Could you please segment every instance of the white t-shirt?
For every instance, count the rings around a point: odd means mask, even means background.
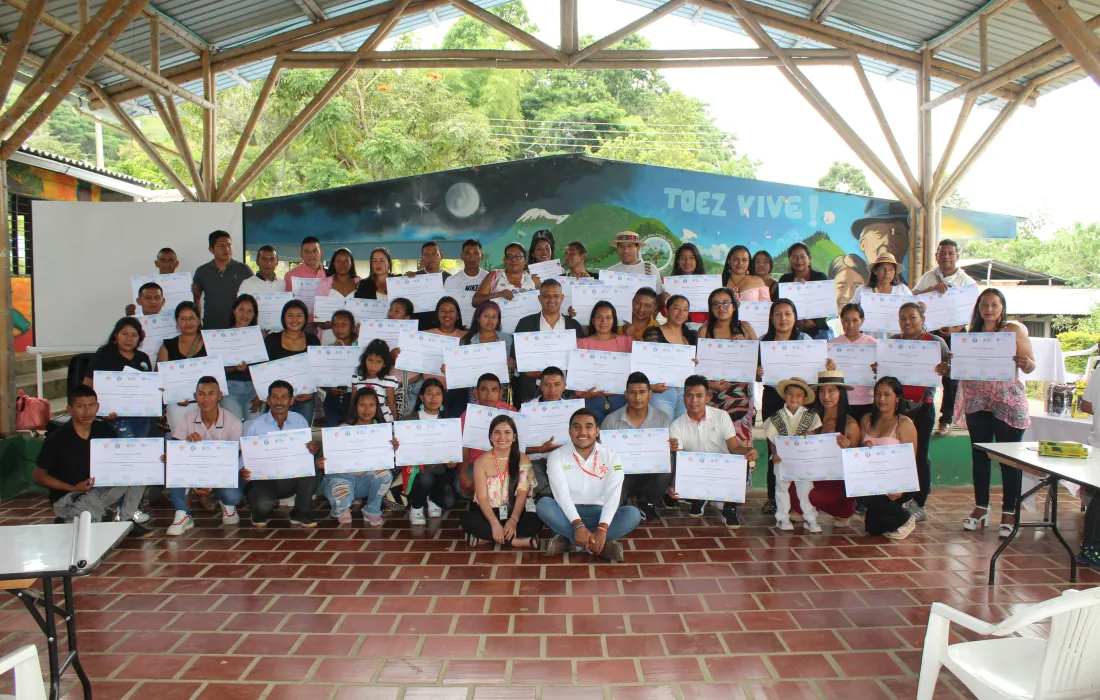
[[[913,288],[913,293],[918,293],[926,291],[934,287],[937,283],[941,281],[948,287],[961,287],[978,284],[961,268],[957,268],[955,272],[947,276],[943,276],[938,267],[923,274]]]
[[[463,271],[451,274],[444,283],[445,290],[464,291],[477,291],[481,283],[488,274],[488,271],[479,268],[478,273],[473,276],[468,275]]]
[[[540,327],[540,331],[546,332],[547,331],[561,331],[566,330],[565,319],[564,314],[559,314],[558,320],[556,324],[552,326],[548,323],[544,315],[540,313],[539,317]]]
[[[242,281],[239,287],[238,294],[251,294],[271,292],[285,292],[285,281],[276,275],[273,280],[269,282],[262,279],[255,275]]]
[[[628,265],[620,262],[611,266],[607,269],[611,271],[618,271],[638,275],[648,276],[654,279],[654,290],[659,294],[663,292],[662,283],[662,278],[657,267],[649,262],[643,261],[635,264]]]
[[[707,405],[703,421],[696,422],[685,413],[670,424],[670,436],[677,439],[680,449],[684,451],[723,454],[729,454],[727,440],[736,434],[732,420],[724,410]]]

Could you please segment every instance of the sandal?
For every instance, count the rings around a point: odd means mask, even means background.
[[[762,513],[766,515],[772,515],[776,513],[777,509],[776,502],[770,499],[766,500],[762,508]]]
[[[484,542],[484,541],[478,538],[471,534],[467,534],[466,538],[466,542],[468,546],[474,547],[478,546]]]
[[[1008,538],[1017,527],[1014,519],[1013,522],[1009,523],[1001,522],[998,528],[998,534],[999,538]]]
[[[983,508],[975,506],[975,509],[984,509],[984,514],[976,519],[972,516],[967,516],[963,522],[963,529],[969,531],[973,531],[986,528],[989,524],[990,516],[988,507]]]

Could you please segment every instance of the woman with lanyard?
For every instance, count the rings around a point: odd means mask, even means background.
[[[707,322],[699,329],[698,338],[705,338],[723,340],[757,340],[756,330],[747,322],[738,319],[738,303],[734,294],[730,289],[723,287],[711,292],[708,298],[709,313]],[[708,404],[726,412],[733,422],[739,438],[743,439],[751,435],[754,418],[754,383],[730,382],[723,380],[710,380],[711,397]]]
[[[387,298],[388,290],[387,282],[389,278],[395,276],[392,272],[392,257],[386,248],[375,248],[370,255],[370,271],[368,276],[359,280],[354,296],[358,298],[375,300]]]
[[[499,414],[490,423],[489,436],[492,449],[478,457],[473,463],[474,501],[476,507],[460,513],[460,525],[467,535],[467,544],[473,546],[493,542],[507,547],[539,550],[538,536],[543,524],[536,514],[525,510],[526,503],[536,485],[533,469],[529,458],[520,452],[517,427],[511,417]]]
[[[877,345],[878,341],[861,330],[865,316],[862,307],[855,303],[848,303],[841,309],[840,320],[843,333],[827,342],[831,345]],[[854,418],[857,422],[872,409],[873,394],[871,386],[856,386],[847,392],[848,404],[847,413]]]
[[[927,387],[903,384],[903,400],[900,411],[911,419],[916,429],[916,462],[920,488],[919,492],[907,494],[904,505],[914,516],[918,523],[927,520],[925,505],[931,489],[931,472],[929,454],[929,444],[935,424],[935,411],[933,400],[937,387]],[[928,333],[924,326],[924,309],[918,302],[906,302],[899,309],[899,325],[902,331],[900,335],[892,335],[890,339],[913,340],[937,343],[940,350],[941,362],[935,366],[935,372],[942,377],[949,371],[950,351],[942,338]]]
[[[476,309],[469,330],[460,338],[460,345],[468,345],[503,342],[505,345],[509,375],[514,374],[516,366],[512,355],[513,341],[513,335],[502,330],[500,320],[501,315],[499,306],[494,302],[485,302]],[[471,398],[471,389],[460,389],[448,391],[448,414],[453,415],[461,415],[465,410]],[[451,392],[463,392],[460,406],[456,395],[453,405],[451,401]],[[508,403],[513,403],[511,396],[507,395],[502,399]],[[506,381],[506,377],[501,380]]]
[[[609,301],[601,300],[594,305],[589,322],[590,329],[587,336],[578,340],[576,345],[579,349],[625,353],[630,353],[634,336],[621,333],[615,308]],[[598,417],[597,423],[601,422],[607,414],[626,405],[625,397],[620,394],[613,395],[593,389],[588,391],[574,391],[577,398],[585,399],[587,408],[593,411]]]
[[[336,387],[319,387],[324,393],[323,406],[325,423],[327,427],[336,427],[342,424],[349,412],[351,403],[349,397],[350,386],[340,386]],[[329,345],[340,347],[350,347],[356,345],[356,331],[357,325],[353,313],[345,309],[339,309],[334,312],[330,325],[331,333],[334,339]]]
[[[293,298],[284,305],[281,316],[282,331],[270,333],[264,340],[270,361],[305,353],[310,346],[320,346],[320,341],[315,334],[305,332],[306,321],[308,310],[304,302]],[[303,416],[308,424],[312,425],[315,410],[314,405],[314,392],[295,396],[290,409]]]
[[[736,294],[739,302],[770,302],[772,298],[767,284],[761,279],[750,271],[750,252],[748,248],[742,245],[736,245],[727,255],[725,264],[722,274],[722,284]]]
[[[859,286],[856,290],[851,300],[852,304],[861,304],[864,294],[882,294],[912,297],[912,293],[908,286],[901,281],[901,275],[903,268],[893,255],[885,253],[879,256],[872,265],[867,285]],[[875,332],[871,334],[877,339],[885,339],[887,333]]]
[[[906,416],[900,414],[899,409],[904,400],[900,383],[895,377],[881,377],[876,383],[874,389],[874,403],[871,412],[862,418],[860,429],[864,447],[904,444],[912,444],[915,453],[917,449],[917,431],[912,421]],[[877,536],[881,535],[893,540],[904,540],[914,529],[917,521],[916,517],[902,505],[904,494],[896,493],[885,495],[864,496],[859,499],[866,508],[865,527],[868,535]]]
[[[1006,303],[1002,292],[995,288],[987,288],[978,296],[968,330],[972,333],[1010,333],[1015,335],[1015,356],[1016,378],[1012,381],[992,381],[960,380],[955,408],[955,421],[968,430],[972,444],[996,442],[1019,442],[1030,423],[1028,399],[1018,372],[1028,373],[1035,369],[1034,353],[1027,329],[1023,324],[1006,319]],[[964,530],[975,530],[987,527],[990,520],[989,510],[991,463],[988,453],[972,447],[975,508],[964,521]],[[1000,537],[1009,537],[1015,526],[1015,512],[1021,492],[1022,471],[1001,465],[1003,488],[1001,521],[998,531]]]
[[[706,274],[703,258],[697,246],[691,243],[683,243],[676,251],[674,255],[674,264],[671,276],[700,275]],[[700,312],[689,312],[688,321],[694,324],[702,324],[707,321],[708,315],[706,311]]]
[[[686,297],[679,295],[669,296],[666,305],[667,320],[664,325],[646,328],[643,335],[643,342],[674,344],[696,346],[697,334],[685,325],[688,320],[690,304]],[[669,386],[663,383],[658,383],[651,386],[653,393],[650,404],[665,412],[672,420],[686,413],[683,397],[683,388]]]
[[[356,271],[354,257],[348,249],[342,248],[334,252],[332,256],[324,278],[317,285],[316,296],[321,297],[325,296],[336,297],[343,299],[353,298],[357,292],[361,280]],[[333,345],[335,339],[331,329],[331,321],[315,324],[321,331],[320,336],[323,345]]]
[[[184,301],[178,304],[175,310],[175,320],[180,333],[177,337],[165,339],[157,355],[157,363],[204,357],[208,356],[201,332],[200,320],[194,302]],[[193,400],[186,400],[178,403],[170,403],[165,406],[165,413],[170,432],[174,432],[175,426],[183,417]]]
[[[504,252],[504,268],[491,271],[482,282],[472,301],[474,307],[479,306],[487,301],[501,298],[509,300],[513,300],[514,292],[536,290],[542,285],[533,279],[526,269],[526,250],[521,244],[514,242],[506,246]]]
[[[137,349],[145,339],[145,333],[139,321],[132,317],[123,317],[117,321],[105,344],[96,351],[88,365],[83,383],[94,389],[94,371],[122,372],[128,367],[135,370],[146,372],[152,371],[152,364],[147,354]],[[147,438],[153,420],[148,417],[119,417],[115,412],[104,417],[121,438]]]
[[[453,476],[444,478],[445,471],[457,468],[458,464],[451,462],[444,465],[423,465],[402,467],[403,481],[408,499],[410,524],[416,526],[426,524],[425,509],[428,517],[437,518],[454,505]],[[422,384],[416,405],[411,413],[401,419],[402,421],[433,420],[450,417],[446,412],[444,405],[444,386],[437,378],[427,378]]]
[[[791,271],[780,277],[779,283],[822,281],[827,279],[824,273],[812,269],[809,249],[804,243],[798,242],[791,245],[787,251]],[[828,327],[825,318],[799,319],[798,328],[812,338],[827,339]]]
[[[225,368],[228,391],[220,403],[221,407],[243,421],[259,415],[262,405],[255,391],[248,364],[243,361],[235,366]],[[240,294],[231,308],[231,321],[230,328],[242,328],[256,326],[258,322],[258,305],[254,297],[249,294]]]
[[[331,514],[340,524],[347,525],[352,523],[351,507],[356,499],[361,499],[363,504],[362,514],[367,526],[380,528],[383,524],[381,509],[383,495],[390,487],[393,478],[392,469],[379,470],[330,474],[325,473],[322,480],[322,489],[331,506]],[[371,387],[362,387],[356,391],[350,415],[339,416],[339,424],[352,426],[385,423],[380,407],[379,397]],[[324,456],[316,458],[316,466],[324,472]],[[399,445],[395,439],[390,441],[395,451]]]
[[[775,299],[779,298],[778,282],[771,276],[774,266],[774,262],[770,253],[765,250],[760,250],[752,256],[752,273],[757,277],[763,281],[768,289],[770,299]]]

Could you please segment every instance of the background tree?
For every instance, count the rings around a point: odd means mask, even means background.
[[[838,161],[834,161],[828,172],[819,179],[818,183],[819,187],[835,191],[870,196],[875,195],[862,169],[850,163]]]

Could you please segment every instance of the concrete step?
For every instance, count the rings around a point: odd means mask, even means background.
[[[27,353],[17,353],[16,358],[16,365],[15,372],[17,376],[22,375],[34,375],[36,364],[35,355]],[[60,354],[56,355],[43,355],[43,371],[58,369],[67,369],[70,359],[74,356],[71,354]]]
[[[65,399],[67,392],[66,384],[68,371],[66,367],[47,370],[43,374],[43,385],[44,397],[50,399],[60,398]],[[36,377],[32,365],[31,372],[16,375],[16,389],[24,391],[27,395],[37,396]]]

